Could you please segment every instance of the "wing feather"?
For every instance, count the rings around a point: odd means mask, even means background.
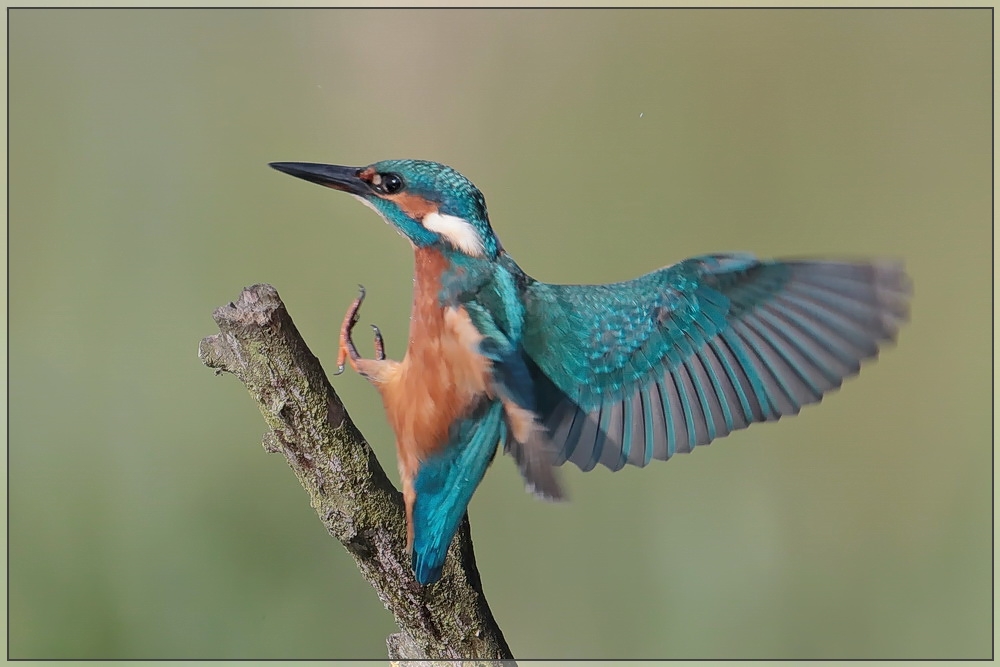
[[[859,371],[861,362],[877,355],[881,344],[894,340],[907,315],[911,284],[901,266],[895,264],[810,261],[762,262],[748,255],[713,255],[691,259],[627,283],[597,286],[561,286],[533,283],[526,292],[524,351],[560,394],[554,408],[542,415],[555,446],[562,447],[556,462],[572,461],[586,471],[600,463],[613,471],[628,465],[645,466],[653,459],[665,460],[752,424],[795,414]]]
[[[734,428],[743,428],[755,421],[763,420],[763,411],[761,407],[745,369],[735,357],[726,339],[721,335],[716,338],[709,340],[708,347],[723,367],[730,385],[735,393],[736,401],[728,400],[734,415]]]
[[[628,463],[635,466],[644,467],[652,460],[654,449],[652,423],[652,410],[647,390],[641,388],[635,390],[632,398],[633,414],[633,448],[629,453]]]
[[[697,421],[701,422],[700,415],[696,415],[696,391],[686,366],[683,362],[671,372],[682,408],[686,437],[677,439],[675,446],[670,448],[671,454],[679,452],[687,453],[706,435],[704,426],[701,427],[702,434],[700,436]]]
[[[618,405],[619,401],[603,402],[600,411],[600,416],[597,424],[596,439],[591,456],[588,462],[588,470],[592,469],[599,461],[603,460],[603,455],[606,449],[613,454],[616,460],[618,457],[618,450],[621,445],[620,438],[605,448],[605,444],[609,443],[613,435],[610,426],[614,406]]]
[[[732,420],[728,407],[722,400],[722,389],[715,371],[705,357],[708,345],[704,345],[691,360],[692,365],[698,373],[700,380],[705,391],[706,401],[706,409],[708,416],[709,440],[713,440],[723,433],[728,433],[731,429]]]
[[[605,403],[601,403],[595,411],[582,420],[579,436],[570,460],[583,470],[590,471],[596,463],[595,458],[600,456],[599,425],[604,413]]]
[[[746,419],[744,415],[744,399],[739,394],[738,386],[724,366],[717,350],[717,341],[709,341],[699,353],[703,364],[710,374],[722,415],[724,427],[719,429],[720,434],[739,428],[746,425]]]
[[[683,419],[683,408],[676,390],[673,376],[668,374],[666,378],[657,380],[647,389],[650,405],[650,434],[652,441],[652,448],[647,451],[647,458],[652,451],[652,457],[659,460],[667,460],[673,453],[672,447],[676,441],[676,428]]]
[[[759,410],[759,416],[755,413],[753,421],[771,421],[777,419],[777,412],[772,394],[775,388],[775,382],[769,375],[759,356],[739,334],[735,327],[731,327],[719,333],[721,338],[725,340],[730,350],[736,358],[738,365],[743,371]]]
[[[611,468],[615,471],[619,470],[632,460],[632,453],[635,448],[635,444],[636,440],[634,426],[641,421],[634,417],[634,398],[627,398],[621,401],[621,415],[622,421],[621,425],[622,439],[623,443],[617,465]]]
[[[624,414],[626,410],[626,405],[631,405],[627,400],[613,401],[611,408],[606,429],[606,439],[599,462],[613,471],[619,470],[624,466],[627,459],[627,451],[625,450],[626,436],[625,428],[626,424]]]

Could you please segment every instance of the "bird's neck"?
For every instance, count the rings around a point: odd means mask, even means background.
[[[484,257],[473,257],[446,246],[433,246],[422,248],[415,248],[414,275],[415,285],[415,296],[420,293],[434,292],[441,306],[454,305],[470,293],[476,292],[482,285],[490,280],[497,267],[495,262]]]
[[[445,310],[454,306],[463,310],[471,301],[490,314],[493,324],[512,340],[520,340],[523,323],[524,309],[521,296],[533,280],[502,252],[495,261],[470,256],[436,247],[415,249],[413,309],[411,315],[411,337],[420,329],[442,317]]]
[[[423,248],[416,248],[414,252],[414,271],[413,316],[417,317],[418,311],[426,311],[430,309],[441,310],[441,304],[442,278],[449,269],[450,263],[443,253],[438,248],[427,247]]]

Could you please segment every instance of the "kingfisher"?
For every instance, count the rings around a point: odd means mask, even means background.
[[[339,335],[338,374],[346,362],[378,390],[394,434],[407,520],[407,543],[416,579],[423,586],[439,580],[449,546],[470,501],[500,446],[513,458],[529,491],[544,499],[559,500],[566,496],[554,470],[568,460],[587,472],[600,464],[614,471],[670,458],[755,423],[778,420],[822,399],[894,338],[907,316],[911,284],[901,264],[889,261],[763,260],[745,252],[696,256],[622,283],[567,286],[545,283],[528,276],[504,249],[491,226],[483,193],[456,169],[431,161],[403,159],[356,167],[296,162],[270,163],[278,171],[355,196],[410,242],[414,253],[414,281],[408,345],[401,362],[386,358],[383,337],[374,325],[374,358],[361,356],[351,338],[365,294],[363,287],[347,310]]]

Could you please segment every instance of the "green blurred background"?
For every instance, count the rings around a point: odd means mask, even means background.
[[[362,164],[389,157],[423,157],[453,164],[483,189],[502,243],[528,272],[548,282],[602,282],[628,278],[696,253],[741,250],[763,255],[893,256],[905,259],[916,284],[911,320],[894,349],[819,407],[779,424],[759,425],[668,463],[619,472],[564,470],[573,503],[550,506],[528,497],[510,460],[498,459],[470,506],[478,560],[492,607],[517,657],[973,658],[991,653],[991,11],[437,11],[13,10],[9,11],[10,249],[9,652],[14,658],[382,658],[394,624],[343,548],[328,537],[284,461],[261,450],[264,421],[238,380],[203,368],[196,355],[198,341],[216,330],[209,314],[255,281],[275,284],[305,338],[331,370],[338,322],[359,281],[370,289],[363,321],[379,323],[397,357],[406,339],[411,267],[409,246],[352,199],[267,169],[273,159]],[[333,383],[395,479],[394,447],[376,393],[350,372]]]

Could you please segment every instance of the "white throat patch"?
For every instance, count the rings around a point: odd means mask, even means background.
[[[439,234],[449,241],[455,248],[471,256],[478,257],[484,256],[485,252],[482,238],[471,223],[462,218],[437,212],[433,212],[424,216],[422,222],[424,227]]]

